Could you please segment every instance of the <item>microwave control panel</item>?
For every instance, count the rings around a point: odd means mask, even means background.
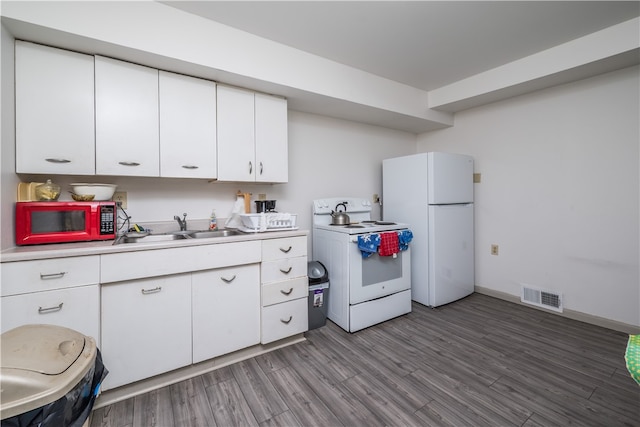
[[[110,234],[114,234],[116,217],[116,211],[115,204],[110,204],[106,205],[100,205],[100,235]]]

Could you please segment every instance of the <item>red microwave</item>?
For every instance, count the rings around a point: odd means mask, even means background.
[[[116,203],[109,201],[99,201],[85,202],[64,201],[60,202],[16,202],[16,245],[23,245],[106,240],[115,239],[116,231]]]

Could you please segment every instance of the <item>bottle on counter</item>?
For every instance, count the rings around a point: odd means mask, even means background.
[[[209,226],[209,230],[213,231],[218,229],[217,222],[217,218],[216,214],[215,209],[213,209],[210,218]]]

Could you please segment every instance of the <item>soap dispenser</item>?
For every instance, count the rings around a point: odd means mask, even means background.
[[[209,230],[214,231],[218,229],[217,222],[217,218],[216,214],[215,209],[213,209],[210,218],[209,226]]]

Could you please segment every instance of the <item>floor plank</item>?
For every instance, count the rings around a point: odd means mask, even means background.
[[[94,411],[90,427],[189,426],[484,426],[637,426],[640,418],[640,389],[625,369],[624,356],[628,335],[566,318],[554,314],[474,293],[465,299],[434,309],[414,303],[412,312],[353,334],[347,333],[330,321],[324,327],[307,332],[305,341],[145,394]]]

